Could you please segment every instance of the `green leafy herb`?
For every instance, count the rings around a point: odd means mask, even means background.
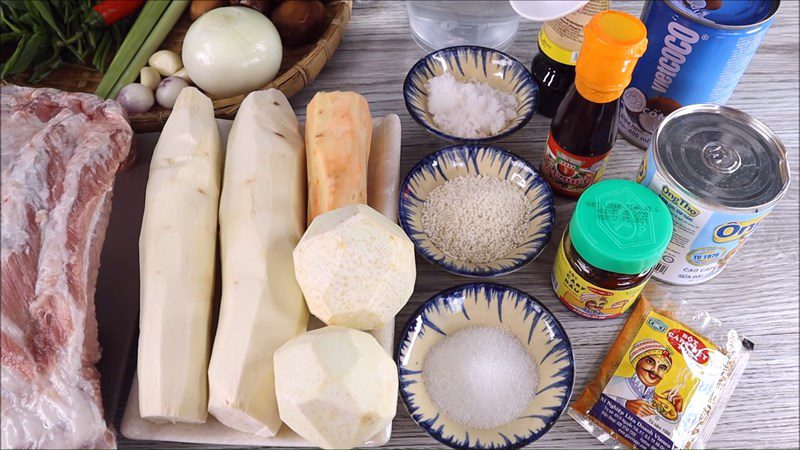
[[[1,0],[0,5],[0,43],[3,47],[0,80],[21,73],[27,73],[29,83],[36,83],[44,79],[54,70],[65,63],[84,67],[88,65],[103,73],[107,67],[110,57],[120,46],[135,17],[127,17],[109,26],[87,26],[95,12],[93,8],[99,0]],[[158,1],[149,3],[162,3]]]

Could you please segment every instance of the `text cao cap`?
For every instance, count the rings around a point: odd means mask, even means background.
[[[647,45],[647,31],[645,25],[637,18],[621,11],[610,10],[597,13],[584,28],[584,38],[577,61],[575,87],[584,98],[596,103],[606,103],[618,99],[631,81],[632,73],[638,60],[645,52]]]

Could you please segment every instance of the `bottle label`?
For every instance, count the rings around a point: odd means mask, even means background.
[[[607,159],[610,151],[598,156],[588,157],[575,155],[563,149],[553,138],[552,133],[548,133],[547,144],[540,168],[541,173],[555,191],[569,195],[579,195],[602,177]]]
[[[565,254],[563,236],[553,266],[551,281],[554,291],[562,303],[572,311],[581,316],[593,319],[608,319],[617,317],[629,309],[639,296],[646,283],[642,283],[630,289],[620,290],[614,290],[600,287],[587,281],[573,270]]]
[[[543,53],[544,53],[551,59],[562,64],[574,66],[577,61],[578,51],[571,51],[558,46],[547,35],[545,29],[542,29],[539,34],[538,41],[539,47]]]
[[[609,9],[610,5],[609,0],[591,0],[582,8],[577,11],[562,18],[545,22],[539,34],[538,42],[541,49],[549,58],[566,65],[575,65],[583,39],[583,29],[595,14]]]

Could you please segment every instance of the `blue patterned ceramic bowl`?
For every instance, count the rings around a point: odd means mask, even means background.
[[[439,442],[455,448],[488,449],[515,449],[534,442],[546,433],[565,410],[572,394],[575,371],[572,347],[565,331],[553,314],[535,298],[514,288],[490,283],[474,283],[459,286],[443,291],[422,304],[408,320],[401,335],[396,355],[399,374],[401,397],[410,414],[419,426]],[[492,326],[504,328],[517,337],[528,350],[538,369],[538,386],[533,400],[518,419],[494,429],[471,429],[457,423],[441,413],[426,391],[422,374],[423,364],[428,351],[446,336],[468,326]]]
[[[401,226],[414,243],[417,250],[428,261],[439,265],[448,271],[461,275],[487,277],[503,275],[517,270],[537,257],[544,249],[550,237],[555,219],[555,211],[552,191],[548,184],[533,167],[520,157],[501,148],[476,144],[463,144],[446,147],[429,155],[412,168],[402,184],[399,202],[399,217]],[[459,176],[480,174],[511,181],[521,188],[533,206],[526,237],[523,243],[503,258],[485,263],[476,263],[457,260],[445,254],[433,243],[425,232],[422,223],[422,210],[429,193],[448,180]]]
[[[538,96],[538,88],[527,68],[514,58],[500,51],[478,46],[457,46],[438,50],[418,61],[411,69],[405,79],[403,89],[405,104],[412,118],[423,127],[435,135],[453,142],[487,142],[502,138],[515,132],[527,124],[534,114]],[[494,135],[478,138],[466,138],[445,133],[433,121],[427,110],[428,96],[426,84],[429,79],[447,72],[451,72],[455,79],[462,82],[475,81],[486,83],[492,87],[517,96],[517,117],[509,122],[504,129]]]

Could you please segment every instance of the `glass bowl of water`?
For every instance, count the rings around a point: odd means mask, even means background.
[[[407,0],[407,5],[411,34],[418,45],[428,53],[446,47],[465,45],[473,45],[491,48],[503,51],[510,47],[517,33],[519,16],[508,1],[449,1]]]

